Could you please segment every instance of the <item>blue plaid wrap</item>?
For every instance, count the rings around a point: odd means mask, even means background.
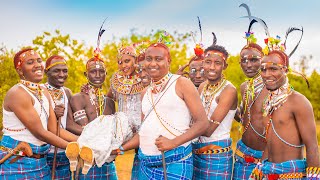
[[[250,176],[250,175],[257,164],[253,163],[249,163],[244,160],[245,159],[236,155],[235,156],[235,160],[233,172],[233,180],[247,180]],[[259,159],[261,159],[263,152],[264,151],[261,151],[255,150],[245,145],[242,140],[239,140],[237,144],[237,149],[243,153],[243,154]]]
[[[6,161],[2,164],[0,164],[0,175],[1,179],[9,180],[14,179],[51,179],[50,169],[47,163],[46,157],[38,159],[34,158],[24,157],[22,157],[15,162],[11,164],[9,163],[12,159],[16,157],[17,156],[12,156]],[[14,139],[9,136],[3,136],[0,145],[9,148],[13,149],[21,142],[19,141]],[[41,154],[45,155],[49,152],[50,148],[50,145],[48,144],[40,146],[37,146],[29,143],[30,146],[34,154]],[[8,152],[0,151],[0,159],[2,159],[7,153]]]
[[[109,180],[116,180],[118,179],[116,171],[116,168],[114,162],[110,162],[112,163],[104,163],[100,168],[97,166],[96,165],[92,166],[87,174],[88,175],[85,175],[81,174],[81,170],[79,174],[79,179],[84,180],[98,179]]]
[[[222,153],[216,154],[194,154],[194,170],[193,179],[198,180],[203,179],[207,180],[211,179],[226,180],[230,180],[232,177],[233,155],[233,153],[231,149],[230,151]],[[193,143],[193,149],[195,150],[211,144],[219,146],[223,148],[231,146],[232,142],[232,138],[228,138],[228,139],[205,143]]]
[[[69,161],[65,154],[65,152],[59,152],[58,154],[57,152],[56,161],[55,176],[55,180],[70,180],[71,178],[70,166]],[[48,153],[47,158],[47,162],[50,168],[50,170],[52,170],[54,155],[54,153]]]
[[[167,175],[167,179],[172,180],[192,180],[193,169],[192,164],[193,164],[192,155],[192,149],[191,145],[186,146],[188,147],[180,146],[169,151],[165,152],[165,156]],[[140,169],[139,180],[164,180],[162,160],[162,155],[150,156],[144,155],[140,149],[138,156],[141,162]]]
[[[266,159],[267,160],[263,160],[261,170],[264,175],[274,174],[278,174],[295,173],[305,173],[306,171],[307,164],[305,159],[303,159],[291,160],[280,163],[274,163],[270,162]],[[307,178],[303,178],[301,179],[305,179]]]
[[[138,180],[139,173],[140,167],[140,161],[138,157],[138,150],[135,154],[133,164],[131,176],[131,180]]]

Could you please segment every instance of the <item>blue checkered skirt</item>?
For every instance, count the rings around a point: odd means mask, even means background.
[[[134,157],[133,165],[132,170],[131,176],[131,180],[138,180],[139,173],[140,167],[140,161],[138,157],[138,152],[137,152]]]
[[[233,180],[247,180],[250,176],[251,173],[256,166],[258,164],[245,162],[244,158],[235,155],[235,160],[233,172]],[[263,151],[261,151],[255,150],[245,145],[242,141],[243,140],[239,140],[237,144],[237,149],[243,153],[243,154],[259,159],[261,159]]]
[[[51,179],[50,169],[47,163],[46,157],[38,159],[34,158],[24,157],[22,157],[15,162],[11,164],[10,163],[11,160],[17,156],[12,156],[6,161],[2,164],[0,164],[0,175],[1,179],[9,179],[7,180],[16,179]],[[8,136],[3,136],[0,145],[9,148],[13,149],[21,142]],[[30,146],[34,154],[42,154],[44,155],[48,153],[50,149],[50,145],[48,144],[40,146],[37,146],[29,143]],[[0,151],[0,159],[2,159],[7,153],[8,152]]]
[[[270,162],[266,159],[267,160],[263,160],[261,170],[264,175],[274,174],[278,174],[295,173],[305,173],[306,171],[307,164],[305,159],[298,160],[300,159],[287,161],[280,163],[274,163]]]
[[[56,161],[55,176],[55,180],[67,180],[71,179],[71,177],[70,166],[69,161],[65,154],[65,152],[59,152],[58,154],[57,152]],[[47,158],[47,162],[50,168],[50,170],[52,170],[54,155],[54,153],[48,153]]]
[[[172,150],[165,152],[165,156],[167,175],[167,180],[192,180],[193,169],[192,164],[193,164],[192,155],[192,149],[191,145],[186,146],[188,147],[180,146]],[[150,156],[144,155],[140,149],[138,156],[141,162],[139,176],[138,180],[163,180],[164,176],[162,160],[162,155]]]
[[[211,179],[222,180],[230,180],[232,177],[233,155],[232,150],[231,149],[230,151],[222,153],[216,154],[194,154],[194,170],[193,179],[198,180],[202,179],[207,180]],[[222,140],[206,143],[193,143],[193,149],[195,150],[206,146],[211,144],[215,145],[220,146],[223,148],[231,146],[232,142],[232,141],[233,140],[230,138]]]
[[[84,180],[89,180],[96,179],[96,180],[100,179],[107,180],[116,180],[118,179],[116,171],[115,163],[113,162],[109,163],[104,163],[100,168],[96,165],[92,166],[86,175],[81,174],[81,169],[79,175],[79,179]]]

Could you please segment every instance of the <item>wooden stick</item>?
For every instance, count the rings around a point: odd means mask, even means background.
[[[164,180],[167,180],[167,174],[166,165],[164,151],[161,151],[162,157],[163,173],[164,171],[163,175],[164,173]]]
[[[55,178],[56,162],[57,151],[59,149],[56,147],[55,146],[54,152],[54,156],[52,170],[52,176],[51,174],[52,180],[56,179]],[[56,135],[59,137],[60,137],[60,131],[61,117],[59,117],[57,123]]]

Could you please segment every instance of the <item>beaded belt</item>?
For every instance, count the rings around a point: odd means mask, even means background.
[[[18,151],[13,149],[2,146],[0,146],[0,150],[2,151],[9,152],[7,153],[12,154],[16,156],[26,156],[26,153],[22,151]],[[41,158],[43,158],[46,156],[43,154],[33,154],[33,155],[29,157],[39,159]]]
[[[261,162],[261,159],[253,157],[254,156],[250,156],[245,154],[238,149],[236,149],[235,154],[240,157],[244,159],[245,161],[245,162],[249,163],[253,163],[258,164],[256,163]]]
[[[231,150],[231,146],[223,148],[219,147],[221,146],[211,145],[207,145],[209,146],[205,146],[201,148],[194,150],[194,153],[197,154],[218,154],[230,151]]]
[[[286,173],[284,174],[270,174],[266,175],[267,179],[271,179],[269,180],[274,179],[297,179],[306,177],[306,174],[304,173]]]

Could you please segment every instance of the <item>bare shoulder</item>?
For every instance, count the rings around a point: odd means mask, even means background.
[[[32,105],[32,98],[28,93],[28,92],[21,87],[17,85],[15,85],[8,90],[4,99],[3,106],[6,110],[8,110],[12,111],[14,105],[15,107],[20,106],[26,107],[28,105]],[[27,98],[28,97],[30,98]]]
[[[81,93],[75,93],[77,94],[73,95],[70,101],[71,102],[71,106],[80,105],[80,106],[84,106],[85,104],[85,100],[87,95],[83,93],[79,92]]]
[[[288,100],[289,104],[292,104],[293,106],[293,108],[297,109],[312,108],[312,106],[309,100],[302,94],[296,91],[293,91],[291,95],[289,96],[287,102]]]
[[[25,97],[20,100],[26,99],[25,98],[27,94],[28,96],[28,93],[21,87],[17,85],[15,85],[9,89],[6,94],[5,99],[8,99],[9,97],[10,100],[19,99],[22,97]]]
[[[237,90],[235,86],[231,83],[230,83],[223,89],[222,94],[223,95],[228,95],[229,96],[230,95],[235,96],[233,95],[237,96]]]
[[[65,87],[63,87],[65,91],[68,96],[72,96],[72,92],[69,88]]]
[[[187,78],[182,76],[180,76],[177,80],[177,86],[182,88],[189,87],[193,87],[195,88],[194,84]]]
[[[204,86],[205,86],[205,85],[207,81],[202,82],[199,86],[198,89],[198,91],[200,95],[202,91]]]

